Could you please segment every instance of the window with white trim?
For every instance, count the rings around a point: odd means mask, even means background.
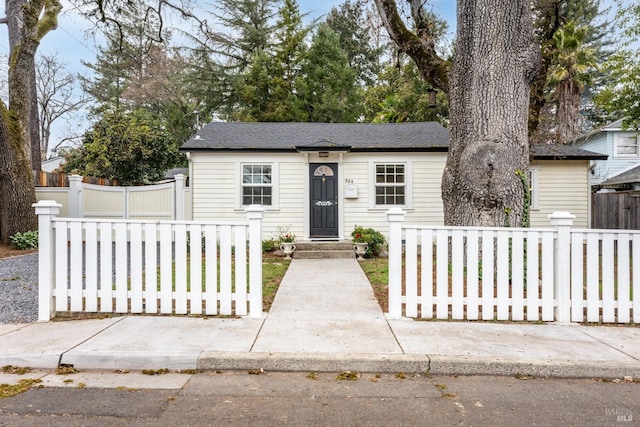
[[[614,136],[614,155],[617,157],[638,157],[639,153],[638,134],[636,133],[616,133]]]
[[[406,205],[406,164],[394,163],[392,164],[375,164],[375,206],[400,205]]]
[[[254,205],[273,206],[273,166],[270,164],[242,164],[242,206]]]

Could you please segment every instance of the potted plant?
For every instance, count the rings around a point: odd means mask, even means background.
[[[285,232],[287,233],[282,234],[279,239],[281,243],[280,248],[285,255],[287,259],[291,259],[291,255],[292,255],[296,248],[294,243],[295,239],[295,234],[289,232]]]
[[[368,247],[368,243],[364,234],[356,231],[352,235],[354,246],[353,248],[357,256],[357,261],[363,261]]]

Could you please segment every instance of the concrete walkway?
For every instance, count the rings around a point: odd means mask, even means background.
[[[12,365],[48,369],[68,364],[82,370],[103,369],[255,369],[292,371],[429,372],[435,374],[531,375],[535,376],[619,378],[626,376],[640,378],[640,328],[636,327],[486,323],[480,322],[442,322],[386,319],[378,306],[366,277],[355,259],[335,260],[294,260],[285,276],[269,313],[263,319],[198,318],[147,316],[125,316],[90,320],[8,325],[0,325],[0,366]]]

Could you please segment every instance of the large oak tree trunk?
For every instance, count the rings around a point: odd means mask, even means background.
[[[14,233],[37,229],[37,222],[32,205],[35,201],[35,191],[32,170],[31,140],[32,118],[38,114],[32,110],[38,105],[33,98],[35,94],[35,55],[41,39],[57,26],[57,17],[61,8],[60,3],[56,0],[7,0],[5,4],[6,20],[8,28],[10,52],[8,78],[9,105],[0,104],[0,241],[7,244]],[[37,120],[33,127],[38,127]]]
[[[16,233],[31,230],[37,230],[37,223],[32,205],[35,201],[35,193],[27,146],[24,142],[18,125],[18,121],[13,113],[7,110],[4,104],[0,103],[0,195],[2,195],[2,201],[0,209],[0,241],[5,244],[10,243],[10,237]]]
[[[450,145],[442,183],[442,193],[445,223],[449,225],[490,226],[519,226],[523,225],[527,170],[529,158],[528,135],[528,120],[530,84],[540,59],[533,44],[530,2],[526,0],[459,0],[457,16],[457,48],[452,72],[450,76]]]
[[[426,0],[407,0],[416,31],[410,31],[404,24],[394,0],[374,0],[384,25],[400,50],[411,56],[424,78],[434,86],[448,93],[450,109],[450,142],[447,161],[442,181],[442,196],[444,207],[444,222],[448,225],[491,226],[521,226],[525,218],[525,195],[528,188],[526,177],[529,158],[528,138],[527,134],[530,85],[538,69],[540,60],[539,49],[534,43],[530,0],[457,0],[457,34],[455,58],[452,68],[436,55],[431,19],[425,11]]]

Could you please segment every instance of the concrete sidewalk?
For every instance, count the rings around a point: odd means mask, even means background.
[[[375,300],[371,287],[355,259],[334,260],[294,260],[285,276],[269,313],[263,319],[197,318],[149,316],[126,316],[103,319],[10,325],[0,325],[0,366],[10,365],[49,369],[68,364],[82,370],[97,369],[254,369],[294,371],[427,372],[435,374],[525,375],[559,377],[640,378],[640,328],[546,324],[542,325],[469,322],[434,322],[386,319]]]

